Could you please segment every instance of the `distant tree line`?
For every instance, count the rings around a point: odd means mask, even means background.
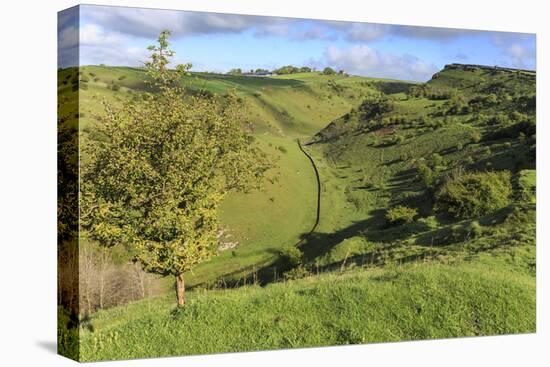
[[[258,74],[271,73],[278,75],[284,75],[300,73],[308,73],[315,72],[317,69],[307,66],[298,67],[291,65],[286,65],[271,71],[263,68],[251,69],[247,71],[240,68],[233,68],[226,73],[229,75]],[[321,72],[321,74],[326,75],[334,75],[338,74],[343,75],[347,75],[344,70],[337,71],[330,67],[325,67]]]

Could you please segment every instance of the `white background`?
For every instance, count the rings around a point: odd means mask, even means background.
[[[0,4],[1,47],[0,90],[0,366],[63,366],[76,364],[56,355],[56,67],[56,12],[78,3],[74,1],[52,0],[43,1],[7,0]],[[270,1],[236,0],[155,0],[99,1],[95,4],[105,4],[297,17],[512,31],[537,33],[538,166],[537,285],[537,334],[490,337],[267,352],[246,353],[99,363],[93,365],[177,366],[278,366],[337,365],[350,364],[426,366],[550,366],[549,294],[547,285],[549,260],[545,246],[549,236],[549,218],[548,156],[549,145],[548,127],[549,79],[547,11],[543,1],[484,1],[456,0],[452,1],[396,0],[377,1],[343,0],[334,1],[274,0]]]

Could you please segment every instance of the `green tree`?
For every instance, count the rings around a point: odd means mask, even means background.
[[[181,77],[191,68],[190,64],[178,65],[175,70],[167,67],[174,52],[168,48],[169,31],[160,33],[157,45],[148,47],[151,55],[145,67],[156,92],[147,94],[144,100],[126,102],[118,109],[106,104],[106,113],[99,128],[100,140],[88,144],[85,151],[87,163],[83,167],[82,192],[83,222],[93,239],[107,247],[121,244],[127,246],[146,271],[164,276],[175,276],[177,305],[185,304],[184,273],[214,255],[217,249],[218,209],[223,198],[230,190],[248,190],[259,186],[263,175],[270,166],[268,159],[253,143],[251,135],[243,129],[242,108],[233,92],[224,97],[206,98],[199,95],[189,95],[181,85]]]

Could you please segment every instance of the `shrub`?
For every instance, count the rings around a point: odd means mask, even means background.
[[[434,178],[433,172],[431,168],[425,164],[421,163],[423,164],[418,165],[417,170],[417,178],[422,182],[423,182],[426,187],[430,188],[433,184]]]
[[[433,169],[434,168],[443,165],[444,161],[443,157],[439,154],[437,153],[433,153],[430,158],[430,163]]]
[[[302,262],[302,257],[303,253],[297,247],[293,246],[288,246],[284,248],[283,248],[280,253],[281,260],[283,261],[284,265],[288,266],[289,268],[293,268],[301,264]]]
[[[287,149],[283,146],[278,146],[277,149],[283,153],[285,154],[287,153]]]
[[[518,175],[518,181],[519,199],[528,202],[534,203],[536,200],[536,170],[521,170]]]
[[[472,221],[472,222],[467,225],[469,226],[466,226],[466,230],[469,236],[472,237],[478,237],[483,234],[483,228],[478,221]]]
[[[301,279],[310,275],[312,274],[303,266],[301,265],[294,268],[292,269],[283,273],[283,275],[286,280],[290,280]]]
[[[401,224],[410,223],[414,221],[414,217],[418,214],[416,209],[405,206],[400,205],[390,209],[388,209],[385,216],[387,221],[391,224]]]
[[[122,75],[117,79],[120,81],[124,80],[125,78],[126,80],[126,75]]]
[[[481,134],[477,131],[475,131],[470,134],[470,138],[473,143],[478,143],[481,139]]]
[[[443,211],[456,218],[467,218],[478,217],[492,212],[509,204],[512,191],[509,171],[503,171],[499,172],[468,173],[449,178],[442,186],[436,195],[436,209]]]
[[[420,218],[418,221],[418,223],[420,223],[426,226],[427,228],[431,230],[435,229],[439,227],[439,223],[436,217],[434,216],[428,216],[430,217]]]

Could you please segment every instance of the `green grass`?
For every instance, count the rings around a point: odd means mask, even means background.
[[[173,300],[168,297],[143,301],[120,308],[97,312],[81,328],[80,360],[87,361],[243,351],[440,338],[535,332],[535,286],[533,277],[475,263],[460,263],[456,265],[431,264],[427,263],[383,269],[377,268],[321,275],[265,287],[251,286],[233,290],[193,292],[185,308],[174,312]]]
[[[277,178],[273,183],[267,182],[264,190],[231,195],[223,204],[221,210],[222,227],[227,228],[228,242],[238,241],[239,245],[233,249],[222,252],[207,263],[198,265],[188,277],[188,284],[191,286],[215,279],[225,274],[233,273],[240,274],[241,269],[255,270],[267,262],[273,261],[277,256],[277,250],[289,245],[293,245],[298,242],[302,234],[309,232],[315,220],[316,192],[311,190],[315,185],[315,176],[310,163],[300,151],[295,141],[266,135],[260,138],[265,149],[278,158],[277,164],[279,168]],[[282,153],[277,147],[285,147],[286,152]]]

